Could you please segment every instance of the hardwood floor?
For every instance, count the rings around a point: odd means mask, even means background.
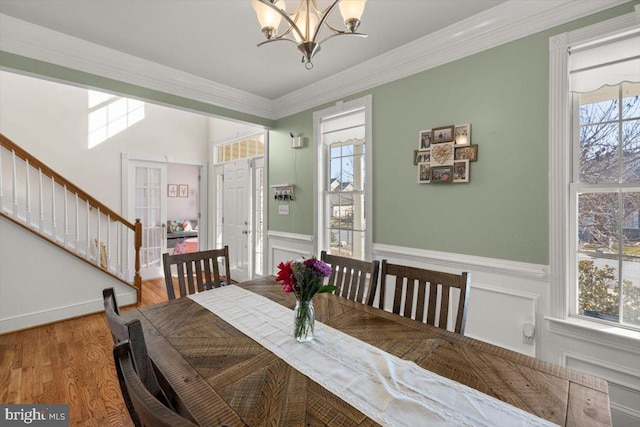
[[[94,314],[8,334],[0,335],[0,401],[5,404],[28,403],[42,404],[65,403],[70,404],[70,426],[133,426],[123,401],[115,370],[112,353],[113,341],[103,312]],[[149,305],[168,300],[163,278],[143,282],[142,305]]]

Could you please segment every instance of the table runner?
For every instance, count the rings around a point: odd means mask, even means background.
[[[193,300],[266,348],[297,370],[353,406],[370,418],[383,425],[415,427],[419,425],[446,426],[555,426],[555,424],[466,386],[422,368],[413,362],[401,359],[349,335],[316,321],[315,326],[314,340],[308,343],[298,343],[293,337],[293,311],[267,298],[236,286],[232,285],[188,296]]]

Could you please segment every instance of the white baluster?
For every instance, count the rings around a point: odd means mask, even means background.
[[[30,167],[28,159],[26,161],[26,218],[25,220],[28,227],[31,227],[31,198],[30,175]]]
[[[101,240],[101,219],[100,208],[97,208],[97,236],[96,245],[97,255],[96,263],[100,268],[101,266],[102,251]]]
[[[106,262],[107,270],[110,271],[111,259],[111,224],[110,216],[108,213],[107,218],[107,260]]]
[[[86,202],[86,235],[87,241],[85,258],[89,261],[90,255],[90,247],[91,243],[90,234],[90,205],[88,199]]]
[[[51,178],[51,182],[52,200],[51,199],[52,205],[52,229],[51,231],[54,241],[58,242],[57,234],[56,229],[57,224],[56,221],[56,196],[55,198],[56,191],[55,180],[52,176]]]
[[[38,171],[39,173],[39,232],[44,235],[44,222],[43,189],[43,184],[42,171],[39,167]]]
[[[68,243],[69,230],[68,225],[68,191],[65,183],[64,188],[64,246],[67,247]]]
[[[76,228],[75,226],[76,231],[75,235],[76,241],[75,245],[76,253],[79,254],[79,247],[80,243],[79,236],[80,231],[79,218],[79,200],[78,195],[79,194],[75,193],[75,203],[76,213],[75,218]]]
[[[118,273],[117,273],[119,277],[122,277],[122,269],[121,254],[122,256],[121,249],[122,241],[123,239],[122,234],[122,230],[123,224],[120,222],[118,222],[117,227],[117,234],[116,232],[117,240],[116,244],[117,250],[116,269]]]
[[[13,210],[13,214],[17,219],[18,211],[18,205],[17,182],[17,178],[16,157],[15,150],[12,150],[12,182]]]
[[[3,194],[3,179],[2,158],[2,147],[0,147],[0,211],[4,211]]]

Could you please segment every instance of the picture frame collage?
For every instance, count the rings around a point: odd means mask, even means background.
[[[177,197],[188,198],[189,196],[189,186],[185,184],[168,184],[167,187],[167,197]]]
[[[443,126],[419,131],[419,138],[418,149],[414,151],[413,162],[417,167],[417,182],[421,184],[438,183],[468,183],[470,179],[470,163],[478,160],[478,144],[471,144],[471,123],[466,124]]]

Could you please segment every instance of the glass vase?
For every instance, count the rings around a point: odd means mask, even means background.
[[[301,301],[297,300],[294,310],[294,337],[299,342],[308,342],[313,340],[314,336],[314,316],[315,312],[312,300],[306,301]]]

